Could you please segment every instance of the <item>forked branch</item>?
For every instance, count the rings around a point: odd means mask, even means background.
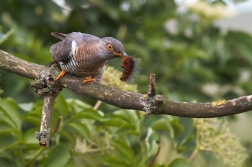
[[[243,96],[238,98],[226,101],[222,100],[214,102],[205,103],[183,102],[179,102],[166,99],[165,97],[161,95],[155,94],[155,84],[150,84],[154,86],[152,86],[152,91],[147,94],[142,94],[133,92],[129,92],[94,83],[82,83],[83,79],[68,74],[58,81],[62,87],[70,89],[83,95],[91,98],[99,100],[112,105],[116,106],[120,108],[140,110],[143,111],[147,111],[147,114],[162,114],[179,116],[184,117],[204,118],[211,117],[216,117],[232,115],[252,110],[252,95],[247,96]],[[32,79],[38,78],[41,71],[50,69],[44,66],[28,62],[3,51],[0,50],[0,69],[26,77]],[[59,74],[59,70],[52,71],[52,76],[55,77]]]

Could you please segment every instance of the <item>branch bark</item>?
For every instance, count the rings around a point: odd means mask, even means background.
[[[44,96],[44,102],[42,112],[41,124],[40,128],[40,132],[35,132],[35,136],[39,141],[39,145],[43,147],[49,147],[49,146],[51,142],[50,130],[53,110],[55,99],[62,89],[58,82],[54,82],[54,78],[53,78],[51,73],[55,68],[53,65],[49,70],[43,71],[40,72],[40,74],[39,79],[35,79],[35,81],[30,84],[31,87],[35,87],[35,92],[42,96]],[[59,126],[56,126],[56,130],[57,128]]]
[[[114,88],[108,87],[104,85],[93,83],[82,83],[83,79],[77,77],[72,75],[67,74],[59,81],[62,87],[70,89],[83,95],[91,98],[96,99],[115,106],[126,109],[144,110],[148,109],[149,114],[162,114],[186,117],[202,118],[215,117],[225,116],[232,115],[252,110],[252,95],[247,96],[243,96],[238,98],[226,101],[222,100],[214,102],[203,103],[185,102],[172,101],[167,99],[163,96],[157,94],[149,96],[146,94],[142,94],[133,92],[129,92],[121,90]],[[41,71],[50,69],[47,67],[29,62],[16,57],[10,54],[0,50],[0,69],[26,77],[32,79],[38,78]],[[60,70],[56,70],[52,72],[53,77],[55,77],[59,74]],[[151,87],[155,88],[152,81],[152,86]]]

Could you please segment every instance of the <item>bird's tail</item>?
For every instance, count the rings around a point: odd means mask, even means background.
[[[66,34],[65,34],[57,32],[51,32],[51,35],[61,40],[62,40],[68,35]]]

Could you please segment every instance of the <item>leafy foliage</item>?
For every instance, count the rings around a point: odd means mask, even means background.
[[[90,166],[118,166],[118,163],[123,166],[146,166],[151,159],[156,153],[158,146],[156,142],[160,139],[157,131],[164,130],[162,126],[166,126],[168,131],[174,132],[176,126],[170,125],[170,121],[163,122],[161,126],[154,122],[147,121],[143,114],[132,110],[119,110],[106,114],[101,111],[93,110],[91,106],[75,99],[71,99],[65,100],[61,95],[56,102],[53,120],[53,125],[55,125],[60,115],[65,115],[55,136],[53,137],[54,141],[52,146],[47,149],[40,150],[38,143],[34,136],[34,131],[38,130],[40,125],[39,122],[42,105],[41,101],[31,104],[25,104],[19,105],[9,98],[0,100],[1,127],[0,130],[1,138],[0,151],[5,154],[1,154],[0,161],[2,166],[13,166],[13,159],[16,159],[15,163],[24,166],[33,164],[37,166],[72,166],[80,164]],[[68,109],[69,112],[66,115],[64,109]],[[24,155],[16,158],[16,154],[20,154]],[[174,120],[178,120],[175,118],[168,118]],[[64,103],[64,108],[60,107]],[[71,157],[75,157],[73,160]]]
[[[169,167],[185,167],[183,166],[191,167],[195,167],[193,165],[186,160],[182,158],[176,158],[178,159],[174,159],[170,165]]]

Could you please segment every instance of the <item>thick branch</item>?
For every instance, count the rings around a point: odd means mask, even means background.
[[[151,114],[163,114],[179,116],[186,117],[196,117],[200,118],[224,116],[236,114],[248,111],[252,109],[252,95],[240,97],[236,99],[226,101],[224,100],[208,103],[179,102],[175,101],[167,100],[164,96],[160,95],[155,95],[151,101],[152,109]],[[128,109],[143,110],[150,103],[146,100],[148,96],[144,94],[123,91],[115,88],[111,88],[100,84],[92,83],[83,83],[83,79],[68,74],[61,79],[60,80],[60,84],[64,87],[70,89],[83,95],[92,98],[99,100],[118,107]],[[38,78],[40,72],[44,70],[48,70],[48,67],[43,66],[28,62],[18,58],[5,52],[0,50],[0,69],[13,73],[27,77],[33,79]],[[51,74],[55,77],[59,72],[56,72],[57,74]]]
[[[24,60],[18,58],[8,53],[1,50],[0,51],[0,69],[13,73],[26,77],[32,79],[38,78],[39,76],[41,71],[48,69],[47,67],[40,65],[28,62]]]

